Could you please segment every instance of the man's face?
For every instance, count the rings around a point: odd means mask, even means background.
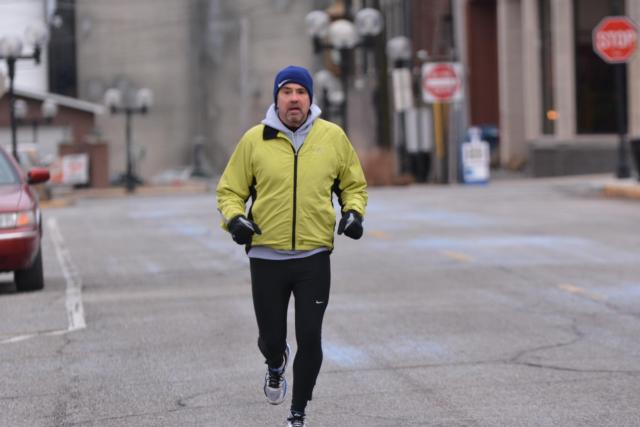
[[[309,95],[304,87],[296,83],[288,83],[281,87],[277,95],[277,100],[276,105],[279,119],[286,125],[291,128],[296,128],[302,125],[306,120],[310,107],[311,102]]]

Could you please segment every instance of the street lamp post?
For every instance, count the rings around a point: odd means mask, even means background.
[[[319,92],[321,97],[321,107],[324,113],[324,117],[330,121],[336,107],[342,107],[344,99],[341,83],[338,80],[331,72],[325,69],[320,69],[314,76],[315,85],[319,88]]]
[[[13,35],[0,37],[0,59],[6,59],[9,82],[9,105],[12,149],[12,154],[16,160],[18,160],[17,137],[17,126],[15,110],[14,82],[16,71],[16,61],[23,59],[34,60],[35,64],[40,64],[42,46],[47,42],[48,34],[46,26],[39,24],[29,26],[26,30],[24,38],[28,45],[32,45],[34,50],[29,54],[23,54],[23,42],[21,38]]]
[[[329,49],[338,53],[340,65],[340,78],[342,89],[342,103],[341,107],[342,123],[345,133],[348,129],[348,102],[349,64],[350,54],[355,48],[360,47],[366,48],[372,45],[371,40],[382,32],[382,16],[378,10],[371,8],[365,8],[358,11],[355,16],[354,23],[346,19],[339,19],[331,22],[328,14],[323,11],[312,11],[306,17],[307,29],[313,40],[314,49],[316,53],[324,49]]]
[[[344,19],[338,19],[329,25],[328,32],[329,47],[339,52],[340,72],[340,79],[344,97],[342,105],[342,111],[343,127],[346,133],[348,128],[348,100],[349,54],[356,46],[358,42],[358,35],[354,25],[351,21]]]
[[[404,174],[410,170],[409,164],[406,133],[406,110],[413,106],[412,80],[410,69],[412,53],[411,41],[406,37],[402,36],[398,36],[391,39],[387,42],[387,54],[393,65],[393,86],[395,103],[395,109],[398,115],[399,140],[397,146],[399,169],[400,174]]]
[[[125,176],[125,187],[128,193],[134,192],[137,180],[134,174],[134,168],[132,156],[132,116],[135,114],[146,114],[153,103],[153,94],[151,90],[147,88],[137,90],[133,95],[123,96],[122,91],[116,88],[110,88],[105,92],[104,99],[104,103],[110,110],[111,114],[116,114],[120,113],[125,114],[126,169]]]

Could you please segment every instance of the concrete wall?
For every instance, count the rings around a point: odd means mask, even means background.
[[[219,1],[213,0],[210,5],[209,32],[215,41],[210,64],[210,73],[207,83],[211,106],[208,112],[207,125],[211,139],[208,152],[213,163],[219,172],[224,167],[238,140],[247,129],[264,118],[267,109],[273,101],[273,80],[278,70],[290,64],[311,67],[313,63],[311,38],[307,34],[304,18],[313,7],[313,1],[266,1],[256,2],[251,0]],[[215,8],[219,9],[216,16]]]
[[[498,0],[498,24],[499,28],[498,37],[499,52],[500,98],[500,120],[501,128],[500,159],[503,164],[517,166],[523,163],[527,157],[527,147],[525,137],[525,103],[524,96],[522,38],[523,34],[522,27],[522,16],[520,0]]]
[[[136,115],[133,120],[133,144],[144,149],[146,154],[137,171],[140,176],[147,178],[167,168],[174,168],[188,163],[188,143],[190,139],[190,115],[194,112],[189,85],[190,20],[189,3],[182,0],[165,0],[161,2],[150,0],[114,0],[108,1],[78,0],[76,4],[78,80],[80,98],[100,103],[105,89],[125,80],[139,87],[149,87],[155,94],[155,103],[147,116]],[[109,143],[111,173],[122,173],[125,168],[125,120],[123,116],[106,114],[98,122],[104,137]]]
[[[569,1],[554,1],[551,5],[551,15],[553,30],[553,74],[555,81],[555,90],[554,97],[557,107],[558,119],[556,123],[556,137],[562,139],[575,138],[576,130],[575,61],[575,47],[573,13],[573,3]]]
[[[640,53],[637,51],[628,66],[628,77],[629,109],[630,113],[629,118],[629,135],[633,138],[640,138]],[[640,3],[636,0],[627,0],[626,6],[627,16],[631,17],[637,24],[640,23]]]
[[[194,143],[201,142],[215,172],[220,172],[243,132],[263,118],[267,108],[272,101],[272,82],[277,70],[289,64],[310,66],[312,62],[311,40],[306,32],[304,17],[314,4],[311,0],[275,0],[258,2],[247,0],[164,0],[160,2],[153,0],[113,0],[109,1],[77,0],[77,32],[80,97],[97,102],[105,89],[120,77],[154,90],[155,103],[147,116],[135,116],[133,123],[133,143],[145,147],[146,156],[139,166],[138,175],[148,178],[166,169],[183,167],[192,163]],[[110,142],[112,172],[122,172],[125,166],[124,116],[107,116],[99,122],[104,135]]]
[[[523,58],[524,62],[523,77],[523,83],[524,95],[526,100],[525,123],[525,135],[526,141],[531,141],[539,137],[541,133],[542,121],[542,89],[541,80],[542,76],[540,52],[541,41],[538,7],[538,0],[522,0],[523,38]]]

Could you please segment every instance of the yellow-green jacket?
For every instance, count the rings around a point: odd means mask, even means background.
[[[321,247],[333,248],[333,240],[336,217],[332,202],[332,192],[336,192],[343,213],[353,209],[364,217],[367,200],[366,181],[356,153],[342,129],[333,123],[317,118],[314,122],[297,154],[291,141],[283,132],[264,124],[254,126],[241,138],[224,171],[216,189],[218,209],[223,217],[222,227],[226,229],[227,222],[237,216],[246,214],[246,203],[251,196],[252,204],[247,216],[260,227],[262,234],[253,236],[251,246],[266,246],[279,250],[309,250]]]

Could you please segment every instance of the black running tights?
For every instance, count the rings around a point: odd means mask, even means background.
[[[281,365],[287,337],[287,312],[289,300],[292,293],[295,299],[295,326],[297,349],[293,365],[293,386],[292,407],[302,411],[312,396],[312,392],[322,363],[321,330],[324,313],[328,303],[330,287],[330,263],[329,252],[322,252],[305,258],[285,260],[269,260],[250,258],[250,264],[253,301],[259,332],[258,345],[269,367],[275,368]]]

